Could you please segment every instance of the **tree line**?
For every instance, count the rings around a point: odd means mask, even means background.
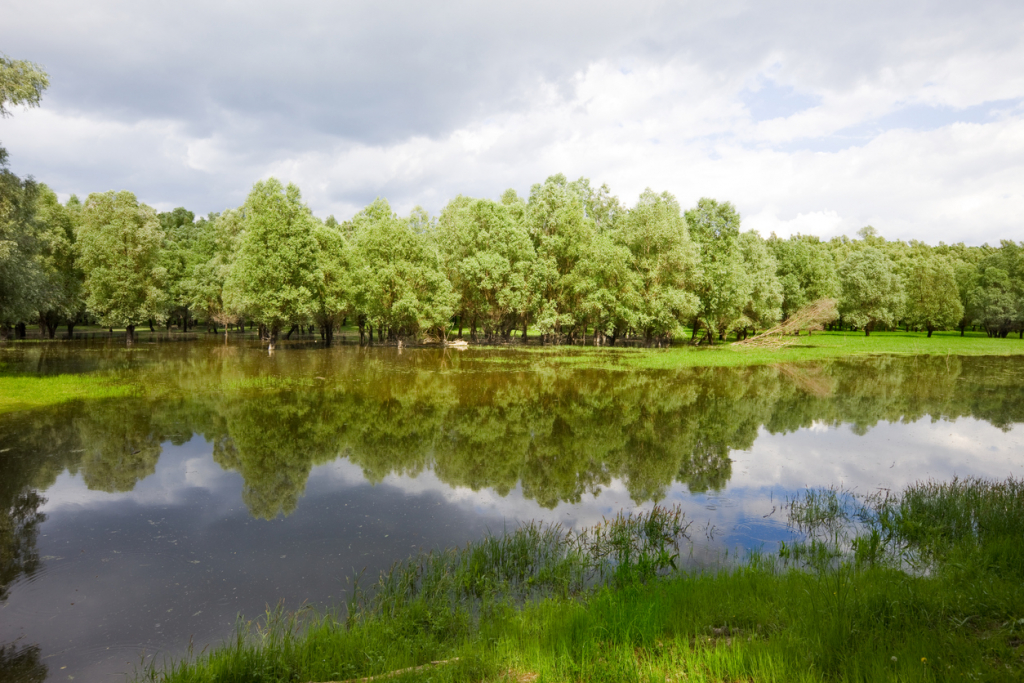
[[[24,336],[25,325],[35,324],[52,339],[58,327],[90,322],[126,329],[129,344],[138,325],[256,326],[271,345],[286,328],[317,328],[328,345],[339,326],[357,325],[363,343],[458,336],[492,340],[524,339],[534,329],[544,342],[615,344],[618,339],[638,338],[649,344],[669,342],[687,332],[694,344],[744,336],[770,327],[813,300],[828,297],[839,301],[838,329],[874,330],[897,327],[928,331],[979,326],[991,336],[1024,335],[1024,244],[1004,239],[997,248],[884,240],[873,228],[825,241],[810,235],[766,238],[741,228],[740,215],[730,203],[705,198],[684,212],[672,194],[646,191],[628,208],[605,187],[556,175],[533,187],[526,199],[509,189],[498,201],[457,196],[435,218],[418,208],[401,217],[379,198],[347,221],[319,220],[302,201],[299,189],[271,178],[256,183],[242,207],[198,218],[184,208],[159,214],[126,191],[91,194],[84,202],[73,196],[63,204],[46,185],[18,177],[4,168],[0,178],[0,335]]]
[[[471,336],[491,340],[525,339],[532,328],[545,342],[611,344],[628,337],[650,344],[670,343],[688,330],[692,343],[708,343],[767,329],[811,301],[836,298],[840,316],[834,327],[870,331],[900,326],[920,330],[980,327],[991,336],[1024,335],[1024,244],[1004,239],[997,248],[885,240],[869,225],[854,239],[798,235],[785,239],[741,230],[740,216],[731,203],[704,198],[685,212],[671,193],[645,190],[631,207],[625,205],[606,187],[555,175],[533,186],[526,198],[509,189],[497,200],[457,196],[435,217],[419,208],[399,217],[385,199],[378,199],[347,221],[319,220],[303,202],[299,188],[272,178],[255,183],[243,206],[198,218],[184,207],[160,214],[126,191],[99,193],[61,203],[51,188],[7,170],[7,153],[0,148],[0,339],[22,335],[32,323],[53,339],[59,326],[89,323],[125,328],[131,345],[136,326],[206,323],[210,328],[255,325],[271,346],[285,329],[316,328],[329,345],[339,326],[357,325],[362,343]],[[37,105],[48,80],[37,65],[0,58],[0,117],[10,114],[3,104]]]

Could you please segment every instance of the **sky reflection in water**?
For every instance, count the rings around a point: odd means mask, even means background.
[[[0,416],[0,514],[4,514],[0,642],[25,655],[52,680],[106,680],[139,662],[141,654],[180,655],[191,638],[198,648],[229,637],[237,613],[255,618],[270,604],[328,606],[344,599],[348,578],[363,570],[370,575],[417,550],[462,543],[533,518],[575,526],[595,523],[605,515],[659,501],[682,505],[693,525],[692,565],[704,565],[791,537],[778,503],[804,487],[837,484],[864,494],[929,478],[1022,476],[1024,445],[1015,424],[1024,420],[1024,358],[876,358],[801,366],[639,372],[562,368],[540,356],[502,351],[447,356],[440,351],[379,349],[287,350],[270,359],[255,349],[176,344],[133,355],[103,347],[8,357],[5,372],[105,371],[140,384],[139,396]]]

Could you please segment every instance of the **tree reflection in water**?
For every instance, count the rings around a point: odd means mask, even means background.
[[[183,443],[197,433],[213,445],[213,459],[223,468],[239,472],[244,480],[243,499],[253,516],[269,518],[295,510],[313,466],[346,456],[374,483],[391,474],[415,475],[429,468],[446,484],[506,494],[518,485],[526,496],[549,508],[596,491],[619,478],[636,502],[661,499],[675,481],[697,491],[722,489],[731,477],[730,451],[751,448],[761,428],[779,434],[818,424],[851,424],[855,433],[863,433],[882,421],[903,422],[971,416],[1005,429],[1024,418],[1024,362],[1010,358],[881,357],[793,366],[688,369],[669,372],[624,372],[556,367],[476,368],[472,371],[442,371],[413,362],[399,370],[350,355],[298,354],[286,380],[266,378],[253,382],[241,359],[226,351],[174,366],[175,375],[158,378],[173,387],[162,394],[197,398],[137,398],[100,401],[23,414],[17,422],[0,424],[4,442],[13,444],[0,462],[5,505],[1,527],[5,546],[32,545],[28,540],[8,541],[14,528],[25,539],[33,534],[32,500],[15,498],[25,485],[44,490],[63,469],[80,472],[90,489],[125,492],[154,471],[164,441]]]

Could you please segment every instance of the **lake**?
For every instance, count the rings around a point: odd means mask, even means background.
[[[624,510],[679,503],[691,524],[685,562],[692,568],[721,566],[794,537],[781,506],[807,487],[836,486],[864,495],[926,479],[1024,476],[1024,357],[877,356],[797,365],[645,371],[615,369],[614,352],[599,369],[574,357],[512,349],[362,348],[345,344],[326,350],[309,341],[283,345],[271,356],[255,344],[202,342],[142,344],[130,351],[116,345],[76,343],[13,346],[0,352],[0,372],[7,375],[93,374],[132,387],[128,396],[0,415],[0,677],[107,682],[146,663],[229,639],[239,614],[250,620],[281,603],[288,609],[341,605],[356,575],[369,576],[417,551],[465,543],[533,519],[579,528]]]

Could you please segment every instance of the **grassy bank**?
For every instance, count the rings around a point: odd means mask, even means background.
[[[622,517],[578,534],[533,525],[466,548],[417,557],[382,576],[370,590],[359,592],[339,614],[272,612],[259,621],[240,624],[235,641],[158,669],[141,672],[138,677],[171,682],[230,681],[340,681],[375,675],[398,681],[908,681],[1019,680],[1024,673],[1024,542],[1024,482],[1012,479],[1003,482],[961,481],[915,485],[898,495],[859,502],[831,491],[815,492],[790,505],[790,520],[807,534],[776,556],[754,555],[741,566],[700,573],[675,570],[688,530],[678,511],[659,509],[649,515]]]

